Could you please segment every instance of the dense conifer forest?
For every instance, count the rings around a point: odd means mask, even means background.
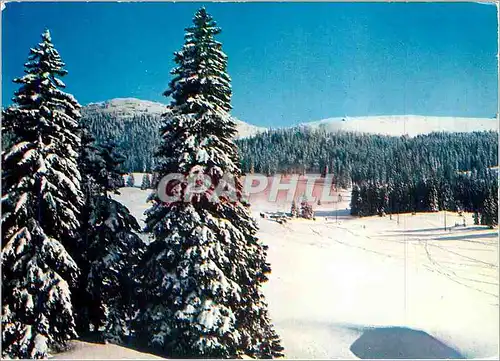
[[[420,178],[424,176],[450,177],[454,172],[480,170],[498,165],[498,132],[434,133],[412,137],[394,137],[381,135],[348,133],[331,133],[320,130],[312,130],[296,128],[269,131],[250,138],[240,139],[238,143],[242,159],[242,167],[245,172],[253,171],[257,173],[273,174],[278,173],[333,173],[340,186],[347,187],[350,181],[356,182],[372,180],[386,182],[397,177],[404,179]]]
[[[390,213],[446,210],[474,212],[478,214],[476,223],[497,225],[498,184],[497,169],[498,159],[498,132],[434,133],[412,137],[402,137],[348,133],[332,133],[295,128],[275,130],[238,141],[244,171],[269,174],[282,173],[332,173],[336,184],[344,189],[353,185],[352,194],[351,214],[363,216]]]
[[[127,117],[117,117],[111,114],[92,112],[87,112],[84,106],[82,110],[82,123],[84,123],[99,143],[111,139],[116,143],[119,150],[124,157],[123,169],[128,172],[151,172],[154,166],[154,154],[160,143],[160,137],[159,132],[161,120],[161,114],[132,114]]]
[[[270,175],[278,173],[310,173],[333,174],[337,186],[347,188],[354,185],[352,214],[366,216],[385,213],[448,210],[461,210],[491,215],[477,216],[478,223],[496,224],[497,171],[490,168],[498,166],[498,132],[484,132],[454,133],[438,132],[411,137],[405,136],[400,137],[346,132],[330,132],[301,127],[271,130],[254,136],[237,140],[243,173],[255,172]],[[118,118],[108,114],[87,114],[83,111],[85,121],[96,138],[101,141],[112,137],[117,143],[119,148],[125,155],[124,170],[130,172],[150,172],[154,166],[154,152],[160,142],[159,133],[151,130],[160,126],[160,116],[153,114],[139,114],[127,119]]]

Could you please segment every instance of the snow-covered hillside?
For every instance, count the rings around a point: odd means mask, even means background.
[[[323,129],[333,132],[339,131],[360,132],[398,136],[406,134],[412,136],[440,131],[455,132],[487,131],[489,130],[498,131],[498,120],[494,118],[439,117],[433,116],[404,115],[385,116],[345,117],[323,119],[323,120],[301,123],[298,127],[312,129]],[[145,114],[158,115],[164,113],[166,109],[166,104],[133,98],[115,98],[107,101],[87,104],[83,110],[85,114],[108,114],[120,119],[129,119],[136,115]],[[266,128],[253,125],[234,118],[237,124],[239,137],[248,137],[267,130]]]
[[[89,104],[84,107],[84,111],[89,114],[96,113],[110,114],[120,118],[130,118],[134,115],[141,114],[163,114],[166,110],[166,105],[156,102],[141,100],[134,98],[115,98],[107,101]]]
[[[388,217],[352,218],[342,213],[336,224],[334,211],[327,216],[317,217],[317,221],[295,220],[285,225],[259,218],[259,238],[269,246],[269,261],[273,270],[265,291],[271,314],[288,356],[292,358],[355,359],[354,344],[370,331],[379,332],[394,330],[394,334],[371,346],[366,342],[362,352],[367,358],[396,358],[394,350],[403,347],[406,358],[458,358],[455,353],[467,358],[483,358],[498,355],[498,289],[497,232],[483,227],[471,226],[470,214],[466,215],[469,225],[465,227],[455,227],[450,231],[443,231],[443,212],[434,214],[400,215],[399,225],[395,216],[391,221]],[[449,353],[438,353],[433,346],[435,339],[447,345]],[[457,214],[447,214],[448,222],[461,223]],[[420,339],[418,331],[423,331],[433,338]],[[408,331],[408,336],[399,331],[401,327]]]
[[[161,115],[166,111],[167,107],[166,104],[133,98],[115,98],[107,101],[87,104],[82,111],[87,115],[104,114],[110,115],[116,118],[126,120],[138,115],[144,114],[155,115]],[[251,136],[259,132],[265,131],[265,128],[258,127],[244,122],[235,118],[234,119],[237,124],[238,133],[239,137],[246,137]]]
[[[356,132],[362,132],[376,134],[382,134],[394,136],[400,136],[405,134],[412,136],[442,131],[449,132],[498,131],[498,120],[495,118],[474,118],[452,117],[418,116],[420,115],[394,115],[392,116],[377,116],[355,117],[332,118],[299,124],[299,127],[314,129],[322,129],[333,132],[339,131]]]
[[[398,216],[354,218],[349,215],[350,192],[345,190],[340,204],[316,206],[316,221],[296,219],[284,224],[261,218],[258,212],[267,211],[286,210],[289,205],[270,203],[263,198],[254,200],[252,210],[259,223],[258,237],[269,246],[268,254],[272,269],[269,281],[264,288],[271,316],[282,339],[287,358],[342,358],[346,359],[367,358],[396,358],[394,352],[411,359],[422,358],[486,358],[497,359],[499,342],[498,275],[498,230],[472,224],[471,214],[459,215],[451,212],[404,214]],[[135,188],[123,188],[117,198],[129,207],[138,220],[143,218],[148,192]],[[451,229],[445,231],[443,227],[445,215]]]

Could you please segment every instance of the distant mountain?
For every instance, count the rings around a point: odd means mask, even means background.
[[[107,101],[89,104],[84,107],[83,111],[86,116],[91,116],[99,114],[108,115],[118,119],[128,121],[135,117],[142,115],[160,116],[167,110],[167,105],[161,103],[133,98],[115,98]],[[244,137],[251,136],[266,130],[265,128],[255,126],[244,122],[234,117],[233,120],[237,123],[238,137]]]
[[[83,111],[87,114],[109,114],[119,118],[129,118],[138,114],[151,114],[160,115],[165,111],[167,106],[161,103],[144,100],[140,100],[135,98],[117,98],[106,101],[87,104],[89,105],[84,106]]]
[[[301,123],[298,127],[313,129],[322,129],[333,132],[339,131],[352,132],[358,132],[396,136],[400,136],[405,134],[409,136],[415,136],[421,134],[428,134],[434,132],[461,132],[484,131],[498,131],[498,120],[495,118],[475,118],[453,117],[443,117],[410,115],[393,115],[389,116],[377,116],[355,117],[331,118],[313,122]]]
[[[165,104],[132,98],[119,98],[101,102],[88,104],[82,108],[82,117],[99,143],[110,138],[117,143],[121,152],[126,158],[124,165],[126,171],[149,172],[154,168],[154,154],[160,142],[159,130],[162,122],[161,115],[166,112],[167,108]],[[237,125],[238,138],[249,137],[266,130],[263,128],[257,127],[233,118]]]
[[[102,102],[89,104],[82,108],[82,116],[99,142],[109,138],[117,142],[126,159],[125,166],[126,170],[138,172],[151,171],[154,165],[154,154],[160,142],[159,129],[161,125],[161,115],[168,109],[165,104],[133,98],[118,98]],[[498,131],[498,124],[497,119],[478,118],[436,117],[409,115],[400,116],[378,116],[333,118],[300,124],[297,129],[323,129],[329,132],[357,132],[398,136],[406,134],[410,136],[442,131],[451,132],[468,132],[486,130]],[[233,117],[237,124],[238,138],[247,138],[266,131],[266,128],[254,126]]]

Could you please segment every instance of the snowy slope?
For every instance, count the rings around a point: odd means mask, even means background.
[[[84,113],[90,115],[99,113],[111,115],[119,119],[127,120],[131,118],[135,115],[145,114],[160,115],[166,111],[167,107],[166,104],[133,98],[117,98],[106,101],[95,103],[91,103],[85,106],[83,110]],[[244,137],[251,136],[257,133],[265,130],[265,128],[261,128],[244,122],[235,118],[234,119],[237,124],[238,133],[239,137]]]
[[[299,127],[311,129],[322,129],[333,132],[340,131],[363,132],[375,134],[382,134],[394,136],[398,136],[406,134],[412,136],[442,131],[449,132],[464,132],[498,130],[498,120],[494,118],[471,118],[449,117],[442,117],[411,115],[394,115],[392,116],[378,116],[356,117],[332,118],[299,124]]]
[[[337,225],[332,217],[327,221],[321,216],[315,221],[297,220],[284,225],[260,219],[260,239],[269,245],[269,260],[273,270],[265,291],[271,314],[289,358],[356,358],[350,347],[371,327],[407,327],[413,330],[423,330],[469,359],[498,356],[498,273],[496,232],[482,228],[469,227],[446,232],[442,228],[443,213],[435,214],[401,215],[399,226],[395,219],[372,217],[361,219],[342,218]],[[421,350],[421,358],[434,355],[426,354],[427,342],[413,345]],[[457,216],[448,214],[448,221]]]
[[[256,126],[242,121],[235,117],[232,118],[235,122],[237,126],[238,134],[240,138],[249,137],[253,136],[259,133],[265,132],[267,129],[265,128]]]
[[[86,105],[84,111],[90,114],[95,113],[111,114],[120,118],[129,118],[136,114],[143,114],[147,113],[152,114],[161,114],[165,112],[166,108],[164,104],[145,100],[141,100],[134,98],[116,98],[104,102],[92,103]]]
[[[259,217],[259,211],[287,209],[288,205],[268,203],[264,198],[255,200],[252,209],[259,223],[258,237],[269,246],[269,259],[272,269],[269,281],[264,288],[271,316],[282,339],[287,358],[333,358],[356,359],[354,351],[364,347],[365,354],[374,359],[383,351],[404,347],[423,358],[454,351],[467,358],[498,359],[499,330],[498,287],[498,231],[472,225],[471,213],[465,215],[467,226],[452,227],[451,231],[443,231],[444,212],[403,215],[383,218],[379,217],[353,218],[348,215],[349,194],[347,190],[340,205],[315,207],[317,221],[293,220],[283,225]],[[123,188],[118,198],[126,204],[137,218],[143,218],[148,192],[135,188]],[[387,327],[408,327],[405,339],[386,339],[381,345],[382,351],[369,346],[367,339],[375,338],[372,333],[401,330]],[[454,213],[446,212],[448,225],[463,224],[463,218]],[[419,330],[425,331],[428,335],[424,338]]]
[[[309,129],[322,129],[333,132],[341,131],[354,132],[361,132],[399,136],[406,134],[412,136],[440,131],[453,132],[465,132],[493,130],[498,131],[498,120],[494,118],[437,117],[433,116],[406,115],[393,115],[389,116],[374,116],[331,118],[303,123],[298,127]],[[166,104],[133,98],[115,98],[107,101],[87,104],[82,111],[86,114],[94,114],[98,113],[109,114],[120,119],[130,119],[133,115],[146,114],[161,115],[166,109]],[[234,118],[237,124],[239,137],[247,137],[266,131],[266,128],[253,125]]]

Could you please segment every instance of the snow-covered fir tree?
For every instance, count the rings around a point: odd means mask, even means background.
[[[141,189],[143,190],[152,188],[151,187],[151,179],[149,174],[145,173],[144,173],[141,184]]]
[[[361,210],[361,206],[362,200],[360,194],[360,188],[358,184],[354,184],[351,193],[351,201],[350,205],[351,209],[351,215],[358,215]]]
[[[378,204],[377,213],[380,217],[384,217],[385,216],[388,209],[389,200],[388,191],[387,185],[378,185],[378,196],[377,194],[378,200]]]
[[[472,216],[474,224],[475,225],[479,225],[480,223],[480,216],[478,211],[474,211]]]
[[[96,178],[96,182],[102,194],[107,192],[109,193],[120,194],[117,190],[119,187],[124,174],[122,165],[125,160],[122,154],[118,151],[117,144],[109,139],[97,145],[98,151],[98,160],[100,163]]]
[[[440,192],[440,202],[439,206],[440,210],[450,210],[451,206],[453,203],[453,194],[451,190],[450,184],[447,182],[442,182],[439,192]]]
[[[128,187],[134,187],[135,183],[135,178],[133,174],[134,173],[130,173],[127,178],[126,185]]]
[[[120,344],[130,328],[130,323],[137,309],[134,294],[137,287],[135,275],[137,266],[144,249],[143,243],[137,234],[140,230],[140,226],[125,206],[110,197],[112,193],[119,194],[119,178],[123,179],[122,166],[124,159],[116,150],[116,146],[111,140],[100,145],[96,148],[89,144],[87,150],[82,149],[82,155],[90,153],[92,149],[97,149],[96,155],[88,163],[82,162],[82,168],[87,170],[84,183],[88,183],[86,195],[88,215],[82,222],[88,222],[85,226],[86,233],[82,233],[83,242],[78,261],[81,271],[78,288],[75,292],[80,297],[74,301],[79,331],[83,333],[92,331],[99,336]]]
[[[84,335],[88,332],[90,323],[89,318],[89,305],[91,301],[90,297],[86,289],[86,277],[83,276],[89,273],[89,265],[86,259],[87,250],[94,234],[92,223],[92,219],[95,207],[95,201],[98,194],[97,176],[102,165],[98,153],[99,151],[95,144],[95,139],[85,123],[80,122],[81,134],[81,146],[79,150],[78,163],[78,168],[81,174],[81,187],[83,195],[83,205],[81,209],[80,216],[79,241],[69,250],[80,269],[80,275],[77,282],[71,289],[73,306],[77,332]]]
[[[314,218],[314,214],[312,206],[307,200],[305,196],[304,197],[301,202],[300,207],[300,217],[307,219],[312,219]]]
[[[282,347],[269,317],[261,286],[267,279],[270,267],[266,260],[267,248],[256,237],[257,226],[248,209],[248,205],[214,191],[220,185],[224,185],[223,174],[235,177],[235,193],[241,195],[242,189],[237,148],[232,140],[236,132],[236,126],[229,116],[231,92],[230,79],[226,72],[227,58],[214,38],[220,31],[215,22],[202,7],[194,16],[193,25],[186,30],[184,47],[174,55],[177,66],[172,72],[174,77],[164,95],[172,97],[171,111],[162,128],[162,144],[158,153],[158,170],[160,179],[170,173],[207,175],[213,183],[208,190],[191,197],[184,180],[177,186],[182,200],[162,203],[154,192],[152,198],[154,205],[147,212],[147,229],[155,240],[149,244],[141,268],[141,299],[138,329],[147,342],[158,347],[170,357],[199,357],[232,358],[246,355],[259,358],[281,356]]]
[[[498,196],[494,193],[490,192],[484,202],[483,212],[481,215],[481,224],[488,225],[491,229],[498,225]]]
[[[31,49],[23,77],[13,80],[21,86],[15,93],[13,100],[14,104],[3,112],[2,130],[8,132],[12,138],[12,146],[2,153],[2,282],[2,356],[17,358],[46,358],[51,350],[56,350],[76,335],[69,286],[77,280],[78,268],[66,248],[71,248],[77,239],[79,211],[83,201],[80,186],[80,173],[77,167],[77,151],[81,141],[78,130],[79,106],[74,97],[62,91],[65,85],[59,78],[67,74],[60,56],[52,43],[48,29],[42,35],[42,41],[35,47]]]
[[[439,211],[439,209],[438,194],[436,185],[434,181],[429,182],[428,195],[428,207],[431,212],[435,212]]]
[[[297,218],[299,215],[299,210],[296,204],[295,200],[292,200],[291,209],[291,217],[293,217]]]

